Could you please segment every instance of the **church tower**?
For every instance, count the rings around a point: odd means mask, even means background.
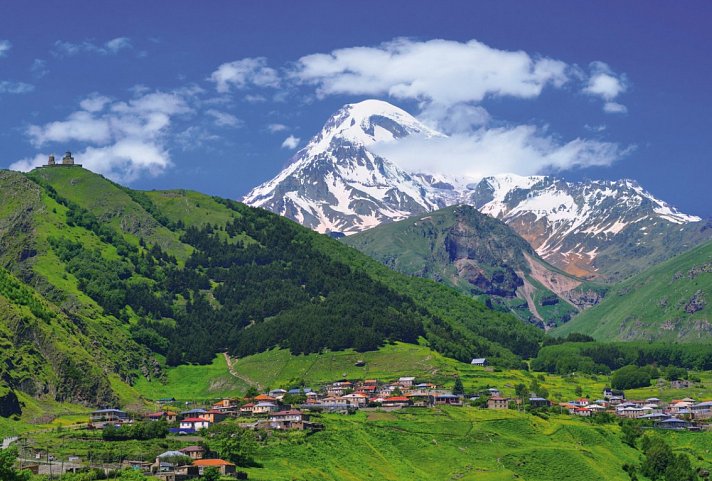
[[[67,151],[64,156],[62,160],[62,164],[65,165],[74,165],[74,159],[71,154],[71,152]]]

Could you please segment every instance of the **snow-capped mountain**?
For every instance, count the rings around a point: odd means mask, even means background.
[[[710,237],[712,232],[699,217],[687,215],[655,197],[633,180],[568,182],[554,177],[534,176],[499,175],[485,178],[470,187],[470,192],[463,195],[462,202],[475,206],[482,212],[504,221],[529,242],[543,258],[575,275],[587,276],[601,274],[615,278],[626,276],[639,269],[642,259],[657,262]]]
[[[471,205],[507,223],[529,242],[543,258],[572,274],[586,276],[623,277],[712,237],[712,231],[700,218],[684,214],[655,197],[632,180],[570,182],[547,176],[496,175],[473,182],[463,178],[452,179],[444,175],[407,172],[392,161],[370,151],[375,144],[409,136],[440,137],[445,135],[428,127],[403,110],[384,101],[368,100],[346,105],[332,116],[317,135],[293,157],[291,164],[273,179],[257,187],[244,197],[244,203],[268,209],[321,232],[356,233],[386,222],[391,222],[458,203]]]
[[[375,100],[369,100],[358,103],[346,105],[332,116],[317,135],[294,156],[292,163],[275,178],[251,191],[244,198],[245,203],[274,211],[320,232],[338,231],[348,234],[358,232],[382,223],[402,219],[416,213],[420,213],[443,207],[458,196],[452,186],[442,183],[434,177],[407,173],[388,160],[369,151],[368,147],[376,143],[413,135],[430,137],[443,135],[426,126],[404,111],[386,102]]]

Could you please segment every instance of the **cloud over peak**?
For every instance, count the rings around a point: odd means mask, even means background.
[[[546,86],[560,87],[569,80],[566,63],[545,57],[536,58],[523,51],[509,51],[496,49],[474,40],[465,43],[440,39],[425,41],[416,41],[408,39],[398,39],[373,47],[355,47],[308,55],[299,59],[291,74],[301,82],[315,85],[319,96],[338,94],[386,95],[401,99],[412,99],[446,105],[464,102],[479,102],[488,96],[507,96],[530,98],[538,96]]]

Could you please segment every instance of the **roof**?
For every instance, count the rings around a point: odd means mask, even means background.
[[[486,358],[473,358],[471,362],[473,364],[482,363],[486,362]]]
[[[276,399],[273,397],[268,395],[262,394],[257,396],[254,399],[258,401],[273,401]]]
[[[235,466],[234,464],[224,460],[218,459],[202,459],[193,461],[193,465],[198,466],[208,467],[229,466]]]
[[[205,450],[206,449],[201,446],[194,445],[192,446],[188,446],[179,450],[181,453],[198,452],[204,452]]]
[[[200,422],[209,422],[207,423],[211,422],[202,418],[187,418],[185,419],[184,419],[180,422],[187,422],[191,423]]]
[[[410,401],[409,398],[408,398],[404,396],[396,396],[392,397],[386,398],[384,402],[408,402]]]
[[[173,450],[175,451],[167,451],[157,456],[159,458],[166,458],[179,457],[183,457],[186,455],[182,452],[178,451]]]
[[[125,413],[125,412],[118,409],[100,409],[102,410],[93,411],[92,414],[103,413]]]
[[[187,411],[181,412],[181,415],[198,414],[202,414],[206,412],[206,410],[198,408],[199,409],[194,409]]]
[[[297,415],[301,415],[302,413],[301,411],[297,410],[284,410],[286,411],[281,411],[273,413],[272,416],[280,416]]]
[[[400,376],[399,381],[414,381],[415,379],[415,377],[401,377]]]
[[[682,420],[677,418],[671,418],[661,421],[661,423],[671,423],[669,424],[678,423],[682,423],[687,424],[687,421]]]

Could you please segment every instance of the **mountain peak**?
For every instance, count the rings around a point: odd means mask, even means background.
[[[444,135],[427,126],[404,110],[385,101],[373,99],[369,99],[356,103],[346,104],[328,119],[323,128],[309,143],[305,149],[312,155],[316,155],[327,150],[334,140],[351,142],[363,146],[368,146],[377,142],[390,141],[412,135],[423,135],[429,137]]]

